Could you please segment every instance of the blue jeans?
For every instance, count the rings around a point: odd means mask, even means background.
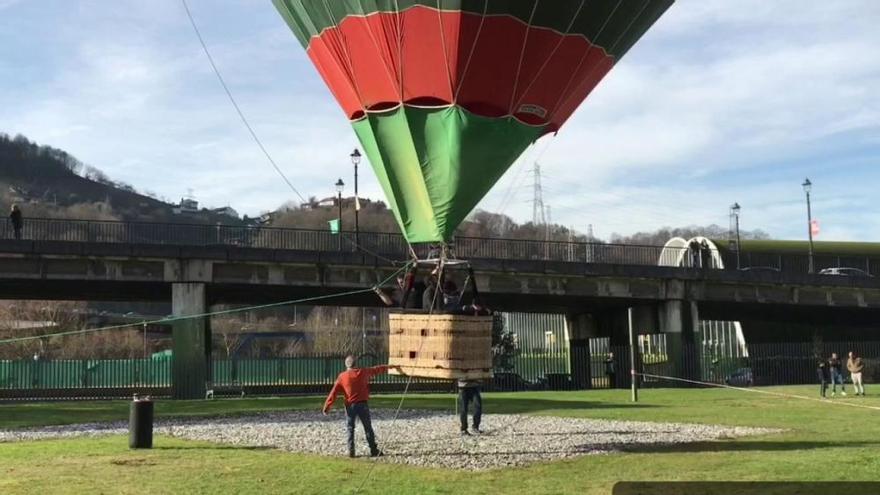
[[[353,456],[355,452],[354,436],[356,419],[359,419],[365,431],[365,436],[370,448],[371,453],[375,454],[378,450],[371,422],[370,411],[367,402],[358,402],[345,407],[347,419],[347,442],[349,454]]]
[[[831,383],[832,393],[836,393],[836,385],[840,383],[842,392],[845,392],[844,378],[842,373],[833,369],[832,369],[830,374],[831,378]]]
[[[459,388],[458,406],[461,426],[461,431],[467,431],[467,426],[468,406],[471,401],[474,403],[473,420],[473,428],[478,430],[480,425],[482,412],[481,395],[478,387],[467,387],[465,388]]]

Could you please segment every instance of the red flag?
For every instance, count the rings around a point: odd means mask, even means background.
[[[818,220],[812,220],[811,223],[810,227],[812,235],[815,236],[819,235],[820,231],[819,223]]]

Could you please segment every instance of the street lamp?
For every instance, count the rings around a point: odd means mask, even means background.
[[[355,243],[359,248],[359,209],[358,186],[358,165],[361,159],[361,155],[358,149],[356,147],[350,155],[350,157],[354,167],[354,184],[355,206]]]
[[[731,214],[734,218],[735,222],[736,248],[736,258],[737,270],[741,270],[741,258],[740,253],[741,249],[740,232],[739,219],[740,221],[740,212],[741,208],[739,204],[735,202],[731,207]]]
[[[345,184],[341,178],[339,178],[335,185],[337,191],[338,197],[337,201],[338,205],[338,233],[339,237],[338,241],[340,251],[342,247],[342,193],[344,189]]]
[[[811,194],[812,183],[807,177],[802,185],[802,186],[806,196],[808,219],[809,252],[808,271],[810,274],[814,273],[813,246],[812,220],[811,213],[810,192]]]

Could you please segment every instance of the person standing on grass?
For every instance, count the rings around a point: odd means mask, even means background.
[[[458,406],[460,422],[461,436],[469,436],[468,427],[468,407],[472,401],[474,405],[473,412],[472,434],[482,434],[480,428],[482,412],[482,402],[480,390],[480,382],[475,380],[459,379],[457,384],[459,393],[458,398]]]
[[[820,359],[817,366],[817,377],[819,381],[820,385],[820,394],[822,398],[825,398],[828,384],[828,372],[826,362]]]
[[[607,377],[608,381],[608,387],[612,389],[616,388],[616,365],[613,352],[609,352],[607,357],[605,361],[605,373]]]
[[[354,433],[356,420],[360,420],[365,432],[366,439],[369,445],[371,458],[384,455],[378,448],[371,422],[370,410],[367,402],[369,398],[369,383],[371,378],[385,372],[391,368],[401,371],[399,366],[392,366],[382,365],[369,368],[356,368],[356,358],[352,354],[345,357],[346,371],[340,373],[324,404],[322,411],[326,416],[339,393],[343,393],[346,416],[348,457],[355,457]]]
[[[17,241],[21,239],[21,233],[23,226],[23,216],[21,211],[19,207],[14,203],[11,207],[11,211],[9,216],[13,229],[14,233],[14,237]]]
[[[864,369],[864,364],[861,357],[857,356],[852,350],[848,353],[847,368],[851,375],[851,378],[856,396],[864,396],[864,389],[862,377],[862,373]]]
[[[832,353],[828,363],[832,389],[831,396],[834,397],[836,393],[836,385],[841,384],[841,395],[846,396],[844,378],[842,371],[842,364],[837,353]]]

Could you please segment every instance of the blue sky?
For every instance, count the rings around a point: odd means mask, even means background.
[[[880,3],[874,0],[822,2],[795,0],[679,0],[607,77],[556,137],[544,138],[522,156],[479,207],[504,212],[521,221],[532,218],[531,163],[539,160],[545,173],[544,190],[554,220],[584,232],[590,223],[599,237],[671,226],[715,223],[726,226],[729,204],[740,202],[744,229],[760,228],[779,238],[803,238],[807,234],[802,180],[808,175],[813,183],[813,210],[823,229],[818,239],[880,241],[880,218],[876,198],[880,175]],[[61,148],[118,179],[176,201],[191,188],[203,205],[230,205],[248,215],[275,208],[294,198],[252,141],[221,89],[192,31],[179,0],[127,1],[0,0],[0,131],[23,134],[39,142]],[[302,50],[268,0],[188,0],[214,58],[250,122],[284,172],[305,196],[329,196],[339,175],[351,184],[350,151],[358,144],[350,126]],[[371,172],[361,173],[362,196],[383,197]]]

